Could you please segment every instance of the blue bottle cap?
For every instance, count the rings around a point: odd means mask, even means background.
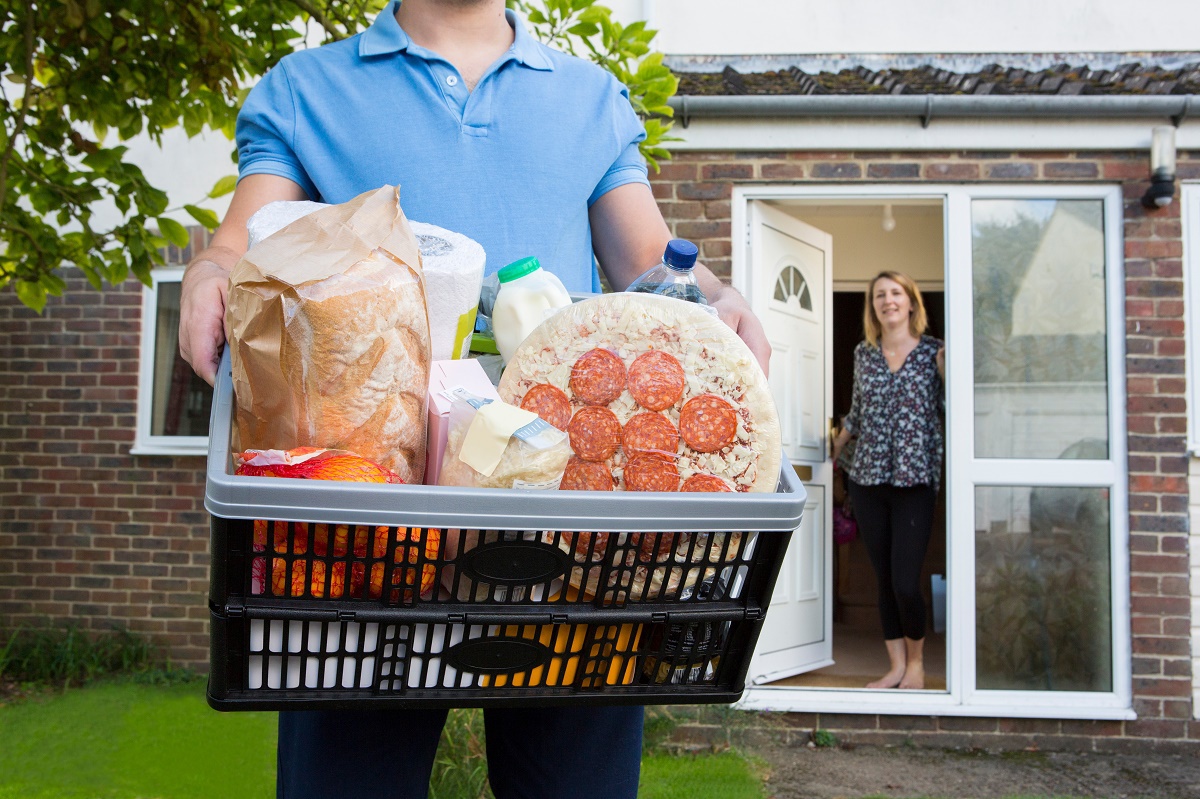
[[[684,270],[692,268],[697,260],[698,252],[697,246],[690,241],[682,239],[673,239],[668,242],[662,261],[672,268]]]

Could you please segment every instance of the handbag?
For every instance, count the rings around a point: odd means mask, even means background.
[[[833,510],[833,537],[836,544],[840,545],[852,543],[857,537],[858,532],[857,523],[853,516],[840,506],[835,506]]]
[[[838,483],[845,480],[844,472],[835,462],[834,471],[834,479],[835,487],[833,492],[835,504],[833,510],[833,537],[835,544],[839,545],[852,543],[857,537],[858,531],[849,492],[844,490],[838,491]]]

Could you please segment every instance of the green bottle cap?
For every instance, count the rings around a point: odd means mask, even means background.
[[[497,274],[500,283],[504,283],[509,282],[529,274],[541,268],[537,257],[531,256],[516,261],[507,265],[499,270]]]

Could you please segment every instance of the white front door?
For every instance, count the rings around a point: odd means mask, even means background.
[[[827,421],[831,397],[831,236],[757,200],[749,204],[751,273],[756,289],[749,293],[753,309],[764,324],[773,350],[768,380],[780,415],[783,449],[805,483],[808,497],[801,526],[794,532],[747,677],[748,684],[762,684],[828,665],[832,662],[832,550],[830,544],[831,511],[828,505],[833,469],[826,456],[829,448]]]

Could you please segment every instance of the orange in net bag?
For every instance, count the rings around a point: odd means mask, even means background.
[[[384,564],[378,561],[384,557],[389,527],[375,527],[369,581],[366,564],[359,562],[330,564],[315,559],[311,564],[311,576],[307,557],[292,561],[290,572],[285,558],[272,558],[270,589],[274,596],[302,596],[323,597],[338,599],[349,589],[349,597],[360,598],[365,593],[371,598],[379,598],[383,591]],[[397,474],[353,452],[298,446],[290,450],[249,450],[235,454],[236,475],[400,484],[404,482]],[[303,557],[309,551],[309,524],[278,522],[274,526],[274,551]],[[349,525],[333,525],[333,542],[328,541],[330,525],[316,524],[312,551],[318,556],[346,557],[348,553]],[[267,558],[260,556],[252,560],[252,594],[262,594],[267,587],[266,574]],[[393,585],[405,587],[406,597],[417,584],[416,568],[396,569],[393,573]],[[354,557],[367,558],[367,526],[355,526],[353,548]],[[254,550],[266,551],[268,520],[254,520]],[[436,569],[426,562],[419,578],[419,592],[426,596],[433,587]],[[441,531],[430,529],[425,544],[426,558],[437,558]],[[415,565],[419,557],[415,548],[402,546],[396,549],[395,562],[401,563],[407,550],[407,560]],[[397,527],[398,542],[417,541],[417,532]]]
[[[417,596],[429,597],[435,585],[437,569],[433,562],[439,557],[442,530],[434,528],[417,528],[276,521],[259,520],[253,522],[253,550],[257,553],[270,553],[271,574],[268,583],[268,554],[254,556],[251,566],[251,594],[336,599],[380,599],[383,595],[388,543],[394,535],[397,546],[390,560],[394,565],[389,591],[389,604],[409,603]],[[425,561],[418,576],[417,565],[423,552]]]
[[[380,465],[353,452],[311,447],[298,447],[290,450],[246,450],[235,455],[235,474],[249,476],[286,477],[312,479],[400,484],[404,482],[399,475]]]

